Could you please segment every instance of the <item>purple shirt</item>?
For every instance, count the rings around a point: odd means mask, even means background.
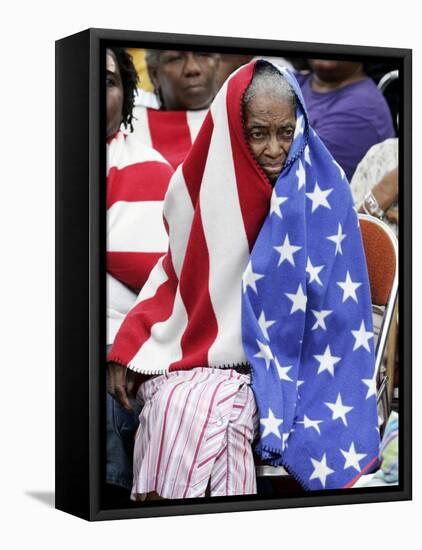
[[[387,102],[372,80],[368,78],[331,92],[322,93],[314,91],[311,87],[311,75],[297,75],[309,115],[310,123],[338,163],[343,167],[349,182],[359,162],[371,146],[395,135],[390,111]]]

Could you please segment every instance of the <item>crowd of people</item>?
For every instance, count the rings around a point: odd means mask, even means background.
[[[107,422],[106,481],[134,501],[260,493],[255,474],[255,461],[284,466],[305,490],[347,487],[362,474],[378,467],[379,433],[374,381],[374,353],[369,282],[357,220],[358,210],[383,218],[397,228],[398,178],[397,144],[390,109],[361,62],[308,60],[308,71],[297,71],[289,60],[191,51],[146,50],[144,58],[153,92],[144,91],[131,55],[123,48],[109,48],[106,57],[107,121]]]

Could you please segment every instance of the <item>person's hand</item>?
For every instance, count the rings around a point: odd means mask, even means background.
[[[391,171],[386,173],[382,179],[373,187],[372,192],[378,202],[381,209],[387,211],[393,203],[397,202],[398,198],[398,169],[396,168]]]
[[[130,398],[134,397],[133,393],[135,388],[136,374],[126,367],[110,361],[107,365],[107,390],[110,395],[119,402],[122,407],[129,411],[134,410],[130,403]]]
[[[391,207],[386,213],[386,217],[388,221],[397,225],[398,225],[399,221],[398,214],[398,208],[394,207]]]

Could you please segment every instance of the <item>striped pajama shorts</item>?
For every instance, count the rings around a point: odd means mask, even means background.
[[[140,424],[136,433],[134,453],[134,474],[131,498],[142,500],[147,493],[154,491],[164,498],[174,499],[204,497],[208,486],[210,496],[256,494],[256,479],[252,443],[258,432],[258,416],[254,396],[250,386],[250,375],[237,373],[234,369],[196,368],[188,371],[175,371],[148,380],[139,387],[137,398],[143,408],[139,417]]]

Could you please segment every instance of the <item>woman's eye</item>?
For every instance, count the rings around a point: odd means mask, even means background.
[[[174,55],[176,56],[172,56],[168,58],[167,58],[166,62],[168,63],[172,63],[180,61],[182,58],[182,56],[178,55]]]
[[[293,138],[294,132],[293,128],[286,128],[280,133],[282,133],[282,137],[289,139]]]
[[[106,86],[109,87],[114,86],[115,84],[114,79],[110,77],[107,77],[106,80]]]
[[[263,138],[264,137],[264,133],[262,131],[258,130],[255,130],[249,133],[249,134],[252,139],[254,139],[258,140]]]

